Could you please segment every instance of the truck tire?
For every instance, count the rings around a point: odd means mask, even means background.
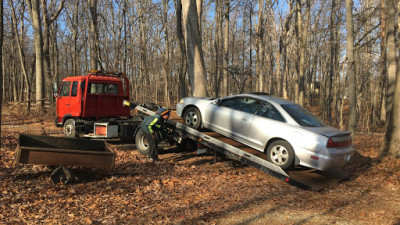
[[[266,153],[267,155],[267,160],[272,163],[280,167],[285,170],[286,169],[290,169],[294,164],[294,160],[295,156],[294,151],[291,145],[287,142],[283,140],[278,140],[273,142],[272,142],[270,146],[268,148]]]
[[[63,130],[64,134],[65,137],[74,138],[78,137],[76,130],[75,124],[75,120],[73,119],[67,119],[64,124]]]
[[[135,138],[136,146],[137,149],[140,153],[144,155],[148,155],[149,153],[149,146],[146,135],[142,129],[139,129],[137,133]]]

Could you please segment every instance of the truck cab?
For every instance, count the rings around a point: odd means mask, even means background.
[[[69,137],[76,136],[80,133],[87,133],[92,131],[94,122],[116,122],[130,118],[130,108],[122,105],[124,100],[129,101],[129,81],[125,75],[121,73],[118,74],[99,71],[91,71],[85,76],[80,76],[68,77],[62,80],[62,83],[57,95],[56,116],[55,122],[57,127],[64,127],[64,134]]]

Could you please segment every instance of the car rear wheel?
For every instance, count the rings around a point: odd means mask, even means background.
[[[277,140],[279,141],[274,141],[268,148],[266,153],[267,155],[267,160],[272,163],[282,168],[283,169],[288,169],[292,167],[294,162],[294,151],[291,145],[287,142],[282,140]]]
[[[76,131],[75,120],[73,119],[67,119],[64,124],[63,130],[65,138],[66,137],[73,138],[78,137],[78,135]]]
[[[202,120],[200,112],[197,108],[193,107],[187,109],[184,114],[183,116],[184,124],[188,126],[197,130],[201,127]]]
[[[137,149],[140,153],[144,155],[148,155],[149,153],[150,146],[148,141],[146,135],[142,129],[139,129],[136,135],[135,140]]]

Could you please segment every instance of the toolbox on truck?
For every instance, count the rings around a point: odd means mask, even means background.
[[[106,142],[98,140],[76,139],[70,138],[33,135],[20,134],[19,139],[16,156],[16,164],[32,164],[54,166],[75,166],[93,168],[97,168],[109,171],[113,170],[115,159],[115,152]]]

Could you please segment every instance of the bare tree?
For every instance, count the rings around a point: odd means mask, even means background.
[[[354,36],[353,13],[353,0],[346,0],[346,17],[347,39],[347,53],[346,51],[347,59],[347,68],[349,103],[349,113],[348,128],[353,134],[356,130],[357,122],[357,105],[356,107],[357,100],[356,89],[357,91],[356,76],[356,65],[354,54]]]
[[[170,75],[170,71],[169,60],[170,62],[169,53],[169,47],[168,28],[168,0],[163,0],[163,4],[164,22],[164,32],[165,38],[164,36],[165,43],[164,62],[164,67],[163,86],[164,94],[163,92],[164,98],[164,105],[168,106],[169,104],[168,84],[168,76]]]
[[[182,26],[182,5],[181,0],[175,0],[174,3],[175,3],[176,13],[176,24],[178,43],[181,61],[179,69],[179,83],[178,87],[179,97],[180,98],[186,97],[186,87],[185,78],[187,71],[187,65],[186,46],[183,33]]]
[[[40,14],[39,0],[26,0],[34,29],[34,40],[35,58],[36,62],[35,65],[36,87],[36,102],[39,111],[44,111],[44,88],[43,53],[43,46],[42,27],[41,23]]]
[[[203,55],[202,48],[201,39],[198,21],[199,16],[198,11],[196,4],[196,0],[183,0],[182,3],[182,7],[183,25],[185,28],[185,37],[186,47],[188,66],[189,75],[191,86],[192,96],[198,97],[201,96],[207,96],[207,87],[206,72]]]
[[[22,40],[21,39],[23,38],[18,35],[17,20],[15,11],[14,6],[12,1],[8,1],[11,9],[11,15],[13,23],[13,28],[15,36],[15,41],[17,45],[19,56],[21,68],[26,86],[26,90],[27,96],[26,94],[27,108],[27,114],[31,113],[30,112],[31,106],[30,96],[31,98],[31,85],[29,81],[27,72],[25,64],[25,60],[24,51],[21,44]],[[20,33],[23,33],[22,29]],[[23,8],[21,11],[24,12]],[[24,8],[23,6],[20,7]],[[22,18],[21,19],[23,22]]]
[[[256,42],[257,40],[256,61],[256,67],[257,87],[257,91],[263,92],[264,90],[264,80],[265,82],[264,73],[264,57],[265,53],[264,44],[265,46],[264,39],[264,32],[265,10],[265,0],[258,0],[258,16],[257,33],[257,37]]]
[[[1,141],[1,136],[2,116],[2,112],[3,88],[3,63],[2,65],[3,59],[2,57],[3,53],[3,35],[4,29],[3,31],[4,26],[3,22],[4,14],[4,10],[3,1],[1,1],[0,10],[0,139]],[[0,146],[1,148],[1,143],[3,142],[0,142]],[[1,156],[0,159],[1,161]]]
[[[60,4],[58,8],[55,12],[54,14],[50,13],[49,13],[47,5],[47,0],[41,0],[42,11],[43,25],[42,33],[43,41],[43,67],[44,81],[45,87],[49,87],[53,86],[51,85],[53,78],[52,79],[50,68],[51,70],[50,51],[50,40],[51,42],[50,35],[50,27],[60,14],[63,8],[64,8],[64,4],[65,0],[61,0]],[[46,91],[47,89],[47,97],[53,99],[51,96],[53,92],[54,91],[50,88],[45,88]]]
[[[381,0],[381,9],[380,24],[381,22],[380,29],[380,78],[379,82],[380,98],[381,110],[378,112],[380,116],[379,115],[379,120],[381,121],[385,121],[386,119],[386,94],[387,69],[386,66],[387,61],[386,40],[386,15],[385,0]]]
[[[222,95],[227,96],[229,95],[229,86],[228,79],[229,51],[229,24],[230,4],[230,0],[225,0],[225,4],[224,23],[224,32],[223,57],[224,57],[223,64],[223,76],[222,89],[223,87]]]
[[[97,70],[99,65],[103,70],[102,66],[99,61],[99,48],[98,27],[98,23],[97,19],[98,15],[97,10],[97,0],[89,0],[89,4],[90,20],[90,41],[91,39],[90,46],[90,68],[93,70]]]
[[[296,20],[297,18],[296,27],[296,33],[298,44],[299,54],[296,68],[297,70],[297,77],[295,85],[296,103],[297,101],[300,105],[304,105],[305,89],[305,77],[304,73],[305,67],[305,58],[307,43],[308,34],[308,30],[310,19],[310,15],[311,5],[310,0],[306,0],[306,5],[305,20],[303,24],[302,7],[301,0],[296,0]]]
[[[398,4],[396,4],[397,0],[386,0],[387,17],[386,38],[386,43],[388,50],[387,58],[388,64],[388,80],[387,103],[387,108],[388,116],[386,125],[386,129],[384,141],[381,147],[381,157],[387,155],[396,156],[400,156],[400,87],[400,70],[399,68],[400,62],[396,52],[399,50],[395,40],[396,32],[396,16],[398,8]]]

